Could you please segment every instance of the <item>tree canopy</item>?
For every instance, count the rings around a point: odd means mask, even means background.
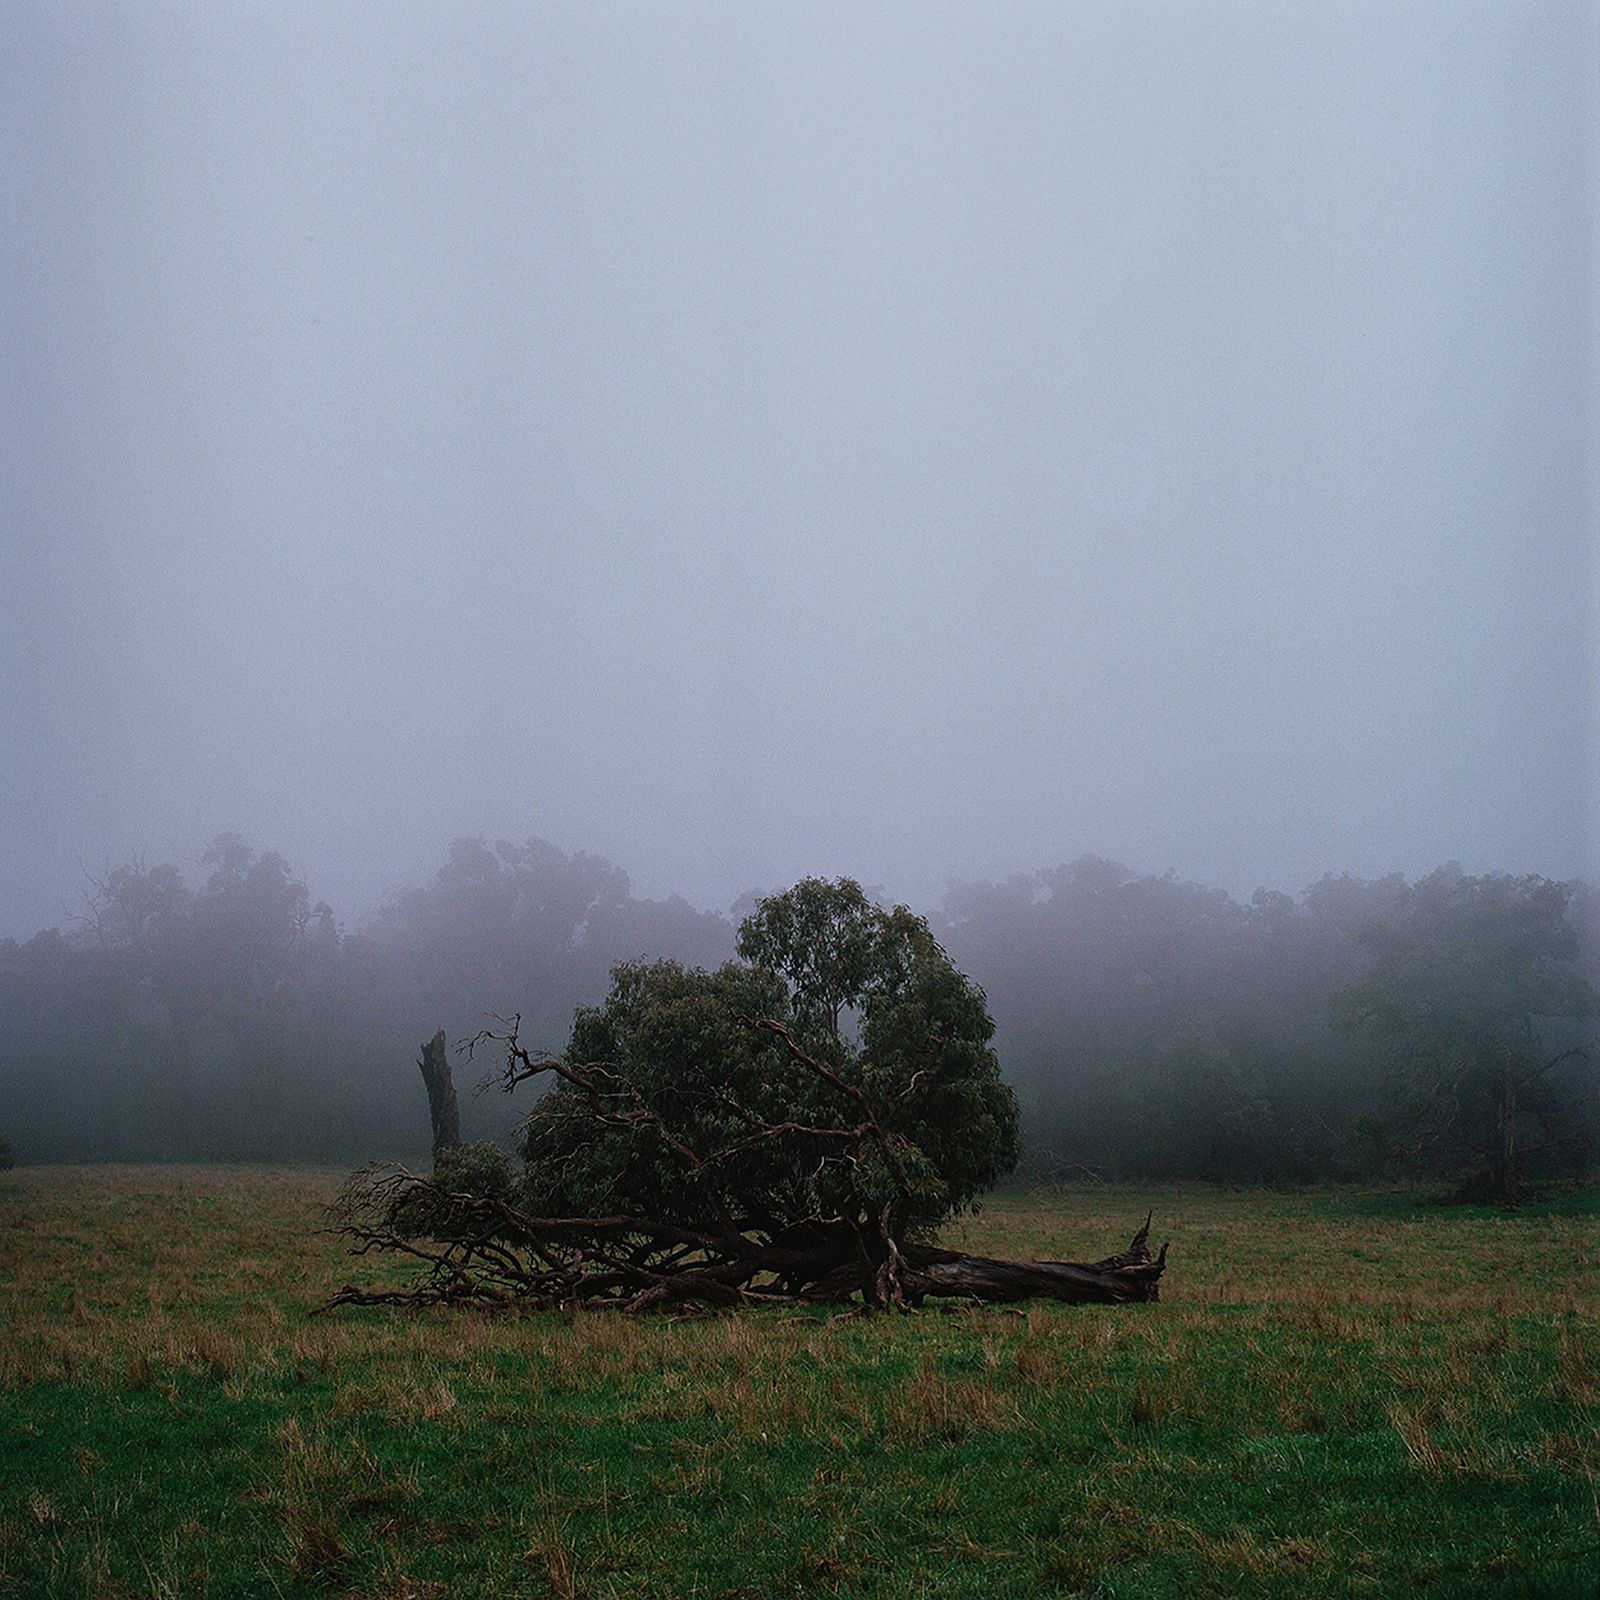
[[[739,961],[710,972],[663,960],[618,966],[604,1004],[579,1010],[558,1081],[528,1120],[522,1142],[530,1201],[548,1213],[620,1206],[697,1224],[727,1215],[771,1238],[829,1216],[866,1228],[887,1204],[896,1230],[931,1228],[974,1199],[1014,1166],[1018,1154],[1017,1105],[990,1044],[994,1028],[981,991],[956,969],[923,920],[903,907],[881,910],[851,881],[806,880],[762,902],[738,931]]]
[[[1528,1157],[1584,1137],[1575,1115],[1576,1070],[1586,1059],[1581,1026],[1600,1013],[1600,997],[1578,970],[1579,940],[1568,918],[1568,886],[1535,876],[1468,876],[1446,866],[1406,889],[1393,916],[1370,922],[1357,936],[1372,957],[1368,973],[1333,996],[1334,1017],[1349,1029],[1370,1029],[1390,1040],[1399,1072],[1387,1128],[1465,1179],[1467,1189],[1507,1205],[1517,1201]]]

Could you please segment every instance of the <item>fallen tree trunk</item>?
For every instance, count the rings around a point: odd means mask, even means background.
[[[874,1079],[836,1036],[808,1040],[790,1020],[733,1010],[726,996],[675,967],[618,972],[617,984],[648,979],[668,996],[643,1012],[654,1026],[688,1027],[689,1067],[663,1079],[617,1065],[618,1039],[600,1034],[598,1059],[532,1052],[519,1041],[520,1019],[476,1037],[504,1050],[498,1081],[505,1091],[541,1078],[554,1084],[525,1125],[523,1179],[487,1160],[475,1175],[447,1162],[427,1178],[397,1168],[369,1169],[352,1177],[335,1208],[332,1230],[350,1240],[355,1255],[395,1254],[419,1269],[409,1283],[343,1287],[325,1306],[466,1304],[544,1309],[607,1305],[630,1313],[668,1306],[771,1302],[852,1304],[867,1310],[912,1310],[928,1298],[1004,1303],[1033,1298],[1102,1305],[1156,1300],[1167,1254],[1149,1251],[1149,1217],[1121,1253],[1095,1261],[1005,1261],[929,1246],[926,1231],[973,1199],[973,1171],[947,1179],[917,1140],[930,1138],[929,1096],[950,1095],[983,1052],[987,1021],[962,1045],[956,1019],[975,1002],[963,979],[934,964],[931,980],[940,998],[912,1065],[902,1060],[886,1085]],[[436,1156],[455,1135],[454,1097],[441,1032],[425,1050],[421,1064],[435,1118]],[[1004,1097],[990,1097],[994,1139],[1006,1138]],[[569,1214],[590,1204],[620,1207],[616,1215]],[[968,1103],[954,1094],[950,1115]]]
[[[901,1277],[902,1290],[909,1299],[927,1296],[966,1297],[985,1303],[1008,1303],[1042,1297],[1072,1303],[1108,1303],[1153,1301],[1159,1298],[1159,1281],[1165,1269],[1166,1245],[1153,1257],[1148,1247],[1149,1218],[1124,1253],[1093,1263],[999,1260],[934,1249],[908,1248],[904,1253],[906,1266]]]
[[[963,1299],[998,1304],[1047,1298],[1066,1303],[1102,1303],[1150,1302],[1159,1299],[1159,1282],[1165,1270],[1166,1246],[1153,1256],[1148,1245],[1149,1217],[1120,1254],[1093,1262],[1019,1261],[981,1257],[934,1247],[908,1245],[894,1249],[894,1270],[882,1287],[885,1299],[913,1308],[927,1298]],[[860,1264],[843,1262],[806,1291],[805,1298],[816,1300],[847,1300],[860,1286]]]
[[[1166,1248],[1150,1253],[1148,1217],[1124,1252],[1093,1262],[1007,1261],[899,1242],[863,1227],[819,1229],[797,1241],[774,1241],[727,1225],[696,1228],[631,1216],[542,1218],[528,1215],[502,1199],[450,1192],[430,1179],[394,1169],[357,1175],[342,1196],[331,1231],[352,1240],[354,1254],[397,1254],[424,1269],[408,1284],[383,1287],[344,1286],[320,1310],[343,1306],[467,1304],[504,1308],[551,1309],[608,1306],[632,1313],[672,1306],[773,1302],[860,1304],[867,1308],[912,1310],[930,1297],[1003,1304],[1041,1297],[1067,1303],[1102,1304],[1155,1301],[1165,1268]]]

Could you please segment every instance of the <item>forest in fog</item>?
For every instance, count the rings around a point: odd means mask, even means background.
[[[363,8],[0,6],[0,98],[17,150],[0,595],[0,1130],[20,1161],[417,1157],[429,1144],[418,1048],[520,1013],[529,1044],[558,1051],[620,961],[726,962],[754,894],[842,874],[919,914],[987,997],[1032,1172],[1280,1180],[1473,1167],[1498,1139],[1505,1171],[1571,1170],[1594,1158],[1592,1023],[1600,787],[1594,514],[1591,7],[1368,6],[797,6],[418,6],[379,30]],[[521,1099],[471,1094],[483,1061],[457,1063],[468,1136],[507,1136]]]
[[[616,963],[650,956],[713,967],[733,957],[735,927],[755,892],[723,915],[633,894],[627,874],[601,857],[532,839],[521,845],[460,838],[427,883],[393,895],[366,924],[350,932],[283,857],[229,833],[214,840],[191,875],[172,864],[129,863],[96,877],[73,924],[0,944],[0,1125],[22,1162],[412,1158],[427,1147],[427,1104],[415,1065],[420,1041],[442,1026],[453,1043],[516,1013],[530,1045],[561,1051],[578,1007],[599,1003]],[[957,964],[987,990],[1003,1070],[1021,1100],[1026,1171],[1036,1175],[1277,1181],[1421,1174],[1450,1163],[1445,1145],[1414,1138],[1420,1119],[1404,1115],[1417,1060],[1454,1047],[1404,1028],[1367,1026],[1391,1000],[1413,1020],[1419,1003],[1383,982],[1423,982],[1429,1011],[1453,983],[1457,992],[1525,969],[1531,984],[1570,974],[1576,998],[1527,1002],[1573,1014],[1544,1020],[1529,1047],[1554,1057],[1584,1038],[1585,978],[1600,980],[1600,894],[1588,885],[1495,875],[1469,880],[1452,863],[1418,880],[1326,875],[1297,896],[1261,889],[1246,903],[1220,889],[1089,857],[1002,881],[952,884],[940,908],[920,907]],[[1600,1147],[1588,1062],[1575,1055],[1546,1070],[1542,1054],[1527,1075],[1523,1159],[1530,1176],[1582,1169]],[[484,1070],[457,1054],[466,1136],[504,1138],[526,1106],[471,1092]]]
[[[567,0],[0,0],[0,891],[0,1600],[832,1596],[1597,1600],[1600,1431],[1600,0],[874,0]]]

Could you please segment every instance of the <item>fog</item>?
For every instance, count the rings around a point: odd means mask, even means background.
[[[716,908],[805,874],[849,874],[927,907],[955,880],[998,879],[1093,852],[1245,893],[1438,864],[1573,876],[1599,867],[1593,427],[1596,23],[1583,4],[1200,4],[558,5],[15,3],[0,14],[4,194],[0,596],[0,933],[24,937],[76,908],[86,865],[188,858],[223,829],[280,852],[355,927],[399,886],[427,879],[455,835],[546,839],[615,860],[640,894]]]

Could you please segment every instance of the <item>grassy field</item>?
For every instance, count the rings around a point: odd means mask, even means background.
[[[772,1310],[698,1320],[354,1313],[310,1321],[305,1312],[353,1271],[336,1241],[312,1236],[336,1176],[254,1169],[33,1169],[0,1177],[0,1594],[29,1596],[437,1596],[1285,1596],[1590,1597],[1600,1594],[1599,1205],[1581,1196],[1509,1219],[1377,1191],[1255,1192],[1094,1187],[1002,1198],[960,1231],[969,1247],[993,1254],[1091,1256],[1121,1246],[1149,1204],[1172,1248],[1165,1302],[1153,1307],[957,1311],[844,1323]]]

